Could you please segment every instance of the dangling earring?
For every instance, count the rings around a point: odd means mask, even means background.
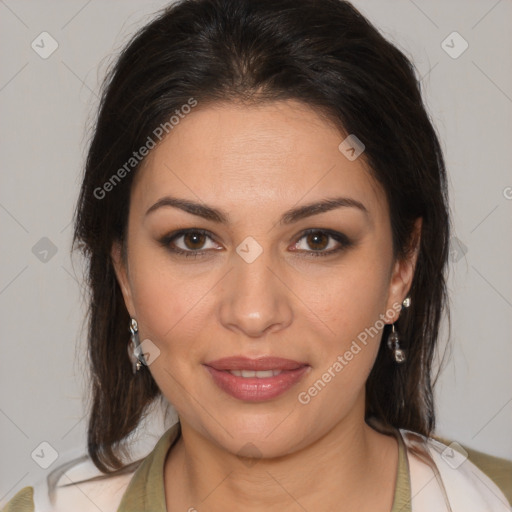
[[[406,358],[405,351],[401,349],[399,343],[400,339],[398,334],[395,329],[395,323],[393,323],[391,331],[388,337],[387,344],[390,350],[392,350],[394,359],[398,364],[405,362]],[[411,297],[406,297],[402,304],[403,308],[408,308],[411,304]]]
[[[395,330],[395,325],[393,322],[391,332],[388,337],[387,343],[388,347],[392,350],[394,359],[398,363],[403,363],[406,359],[404,350],[401,349],[399,343],[399,338],[398,334]]]
[[[129,358],[132,364],[133,375],[139,371],[143,364],[145,364],[142,352],[140,345],[138,333],[138,323],[133,317],[131,320],[129,329],[131,333],[131,340],[128,345],[128,352]]]

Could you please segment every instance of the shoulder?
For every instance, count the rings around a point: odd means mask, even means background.
[[[463,459],[467,458],[476,468],[482,472],[496,484],[507,499],[512,505],[512,460],[507,459],[491,455],[440,437],[434,436],[435,440],[440,442],[447,447],[459,451]]]
[[[434,437],[428,438],[407,430],[400,430],[407,448],[410,474],[412,503],[414,511],[431,510],[434,504],[436,510],[463,510],[467,512],[505,511],[510,510],[510,501],[512,466],[512,461],[492,456],[464,447],[458,443]]]
[[[96,468],[90,459],[86,459],[71,469],[65,472],[59,480],[55,488],[55,495],[52,505],[51,512],[63,512],[72,510],[79,512],[96,512],[100,510],[104,512],[115,512],[129,483],[133,476],[133,471],[122,475],[112,476],[105,475]],[[37,500],[37,488],[34,496]],[[45,492],[45,487],[40,491]],[[36,507],[35,512],[40,512]]]
[[[76,512],[96,512],[100,510],[104,512],[115,512],[130,481],[134,474],[134,470],[121,475],[113,476],[105,475],[99,471],[88,457],[81,457],[64,464],[45,478],[38,481],[33,485],[22,488],[6,505],[1,512],[68,512],[72,510]]]
[[[4,508],[2,508],[1,512],[34,512],[34,500],[33,502],[34,488],[31,486],[27,486],[18,491],[12,499],[8,502]]]
[[[38,481],[32,486],[22,488],[4,507],[0,512],[99,512],[117,512],[129,486],[137,489],[147,484],[144,471],[152,464],[156,467],[154,478],[160,478],[162,463],[168,449],[180,433],[180,423],[175,421],[165,413],[162,420],[141,431],[140,437],[132,436],[130,450],[130,461],[123,472],[115,475],[106,475],[97,468],[88,455],[83,453],[81,449],[72,450],[62,455],[62,463],[44,478]]]

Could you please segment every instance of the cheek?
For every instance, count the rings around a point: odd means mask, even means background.
[[[141,343],[148,338],[159,350],[153,349],[158,355],[150,366],[150,371],[158,387],[164,392],[167,399],[179,410],[185,410],[189,407],[186,390],[190,388],[191,363],[196,363],[205,355],[201,351],[201,332],[204,322],[199,317],[204,314],[200,298],[204,295],[204,290],[200,283],[180,280],[145,267],[140,270],[134,283],[134,301],[137,315],[140,319],[139,326]]]
[[[366,328],[373,326],[381,314],[385,313],[389,285],[387,271],[381,261],[375,261],[371,254],[365,254],[361,252],[356,256],[338,269],[334,270],[328,279],[326,279],[318,289],[313,299],[313,308],[317,307],[326,323],[341,339],[346,340],[355,336]]]
[[[202,323],[199,319],[203,310],[202,298],[208,288],[204,279],[191,279],[180,275],[167,264],[167,271],[165,262],[147,259],[141,254],[140,258],[134,258],[132,266],[132,286],[133,300],[140,327],[141,340],[148,338],[155,343],[162,352],[171,354],[182,349],[193,350],[193,343],[198,337]],[[167,361],[175,361],[173,357]]]
[[[322,417],[327,421],[335,421],[353,407],[361,397],[366,381],[375,361],[379,348],[385,323],[382,317],[385,311],[387,289],[385,272],[370,271],[359,259],[360,266],[354,267],[347,266],[346,272],[339,272],[337,279],[331,279],[316,297],[318,306],[323,305],[322,318],[330,329],[328,336],[322,336],[317,341],[316,358],[312,373],[299,391],[301,395],[299,401],[316,417]]]
[[[380,344],[385,323],[385,315],[388,287],[388,275],[385,265],[375,257],[378,251],[360,251],[354,258],[347,258],[342,266],[332,272],[330,279],[325,280],[314,296],[312,309],[319,311],[319,316],[329,328],[326,337],[322,336],[316,352],[316,365],[304,391],[313,386],[312,392],[323,396],[316,401],[316,408],[326,401],[335,404],[332,414],[338,414],[356,400],[373,366]]]

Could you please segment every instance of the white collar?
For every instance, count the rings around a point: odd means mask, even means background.
[[[448,446],[441,442],[404,429],[398,429],[406,447],[411,487],[412,507],[412,512],[506,512],[512,510],[505,495],[491,479],[467,458],[467,454],[458,443],[452,443]]]

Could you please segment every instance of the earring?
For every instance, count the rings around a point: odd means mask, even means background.
[[[128,345],[128,355],[130,360],[132,364],[132,368],[133,374],[137,373],[145,362],[139,340],[138,331],[138,323],[133,317],[131,320],[129,329],[131,333],[131,339]]]
[[[399,341],[400,339],[398,334],[395,329],[395,323],[392,324],[392,329],[388,337],[387,344],[390,350],[392,350],[395,361],[400,364],[404,362],[406,358],[404,350],[400,348]],[[402,305],[402,309],[410,307],[411,303],[411,299],[409,295],[403,300]]]
[[[395,329],[395,323],[392,324],[392,329],[388,337],[387,344],[390,350],[392,350],[394,359],[398,364],[402,363],[406,360],[405,351],[401,349],[399,343],[400,339],[398,334]],[[411,299],[409,295],[403,300],[402,305],[402,309],[410,307],[411,303]]]
[[[391,332],[388,337],[387,344],[389,348],[393,353],[393,357],[398,364],[403,363],[406,359],[404,350],[400,348],[399,341],[399,336],[395,329],[395,325],[393,322]]]

